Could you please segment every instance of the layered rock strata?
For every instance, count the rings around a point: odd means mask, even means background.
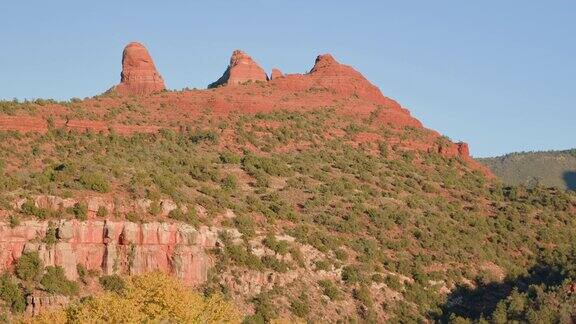
[[[225,85],[232,85],[244,83],[250,81],[267,81],[268,78],[264,70],[246,53],[240,50],[235,50],[232,55],[228,66],[225,72],[219,79],[208,86],[209,88],[213,88]]]
[[[164,80],[158,72],[152,59],[146,48],[141,44],[137,42],[131,42],[125,48],[122,57],[122,65],[121,80],[120,84],[114,87],[112,91],[121,95],[144,95],[164,90],[165,88]]]
[[[212,262],[206,251],[217,245],[217,231],[207,227],[194,228],[186,224],[153,222],[141,224],[125,221],[95,220],[82,221],[72,220],[61,220],[56,222],[36,221],[23,221],[20,225],[13,227],[6,223],[0,222],[0,272],[12,268],[20,256],[25,252],[36,251],[45,266],[61,266],[69,279],[78,279],[77,265],[82,265],[89,270],[95,270],[103,274],[137,274],[154,271],[159,271],[173,275],[188,285],[194,285],[204,282],[207,277],[207,272]],[[44,240],[50,229],[54,229],[56,234],[56,243],[51,244]]]

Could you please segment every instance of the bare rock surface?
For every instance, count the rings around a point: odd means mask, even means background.
[[[267,81],[268,78],[264,70],[246,53],[240,50],[235,50],[231,57],[229,65],[223,75],[219,79],[208,86],[210,88],[226,85],[231,85],[240,84],[249,81]]]
[[[196,229],[187,224],[154,222],[141,224],[125,221],[93,220],[82,221],[74,220],[61,220],[57,222],[56,227],[58,241],[51,245],[42,242],[50,225],[46,222],[29,220],[13,228],[6,223],[0,222],[0,272],[12,268],[23,252],[36,251],[45,266],[62,266],[68,279],[78,279],[77,264],[81,264],[89,270],[97,270],[105,274],[121,273],[126,274],[137,274],[158,271],[175,275],[188,285],[200,284],[206,280],[208,270],[212,262],[206,251],[216,246],[218,231],[212,228],[202,227]]]
[[[146,48],[141,44],[137,42],[131,42],[124,48],[122,59],[122,64],[121,81],[119,85],[115,86],[112,90],[121,95],[144,95],[164,90],[165,87],[163,79],[157,70],[153,61]]]

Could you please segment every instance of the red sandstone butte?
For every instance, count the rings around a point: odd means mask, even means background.
[[[279,78],[284,76],[285,75],[281,72],[282,71],[276,68],[273,68],[271,74],[270,80],[271,78],[271,80]]]
[[[241,50],[235,50],[231,57],[229,65],[223,75],[216,81],[210,84],[207,88],[213,88],[225,85],[231,85],[243,83],[249,81],[267,81],[268,78],[265,72],[251,57]]]
[[[124,48],[122,59],[121,83],[111,90],[121,95],[145,95],[164,90],[165,86],[163,79],[158,72],[152,59],[146,48],[141,44],[137,42],[131,42]]]
[[[120,120],[77,120],[68,118],[69,109],[57,103],[49,105],[49,109],[40,109],[34,117],[0,115],[0,130],[12,130],[24,132],[45,132],[49,129],[47,120],[52,119],[54,127],[77,131],[116,132],[122,136],[137,133],[154,133],[161,129],[174,129],[174,122],[194,123],[195,118],[202,116],[207,109],[219,116],[237,112],[251,114],[276,110],[308,111],[328,107],[339,107],[336,112],[356,120],[366,120],[372,130],[385,126],[398,130],[408,127],[422,130],[424,126],[396,101],[383,95],[381,91],[354,68],[340,63],[330,54],[318,55],[310,72],[303,74],[286,74],[281,77],[276,77],[278,70],[274,70],[272,79],[265,83],[245,82],[251,80],[266,81],[266,74],[246,53],[235,51],[223,76],[209,87],[217,87],[217,89],[159,93],[150,93],[164,88],[164,84],[145,48],[137,43],[131,43],[124,49],[122,84],[110,89],[121,94],[152,94],[134,98],[142,107],[146,107],[148,116],[137,124],[126,125]],[[437,140],[440,134],[430,130],[427,136],[414,141],[405,141],[399,136],[387,139],[388,145],[401,149],[416,150],[439,153],[447,157],[460,157],[473,169],[480,170],[489,177],[493,177],[490,171],[472,158],[465,143],[448,143],[439,147]],[[102,112],[102,107],[118,107],[126,98],[115,96],[104,96],[96,99],[87,99],[77,104],[97,115]],[[162,106],[177,106],[179,109],[154,109]],[[370,135],[356,139],[360,142],[371,139]],[[244,83],[240,86],[217,86]],[[138,119],[142,116],[133,115],[129,117]]]

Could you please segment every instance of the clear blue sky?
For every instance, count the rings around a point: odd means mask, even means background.
[[[380,88],[384,94],[399,101],[428,127],[437,130],[453,139],[469,142],[474,156],[487,156],[522,150],[562,149],[576,147],[576,1],[533,1],[363,1],[213,1],[123,1],[119,0],[79,1],[1,1],[0,6],[0,99],[47,98],[63,99],[91,96],[102,92],[119,81],[121,51],[126,43],[137,39],[147,46],[169,88],[204,87],[221,75],[233,49],[239,48],[249,52],[267,71],[276,66],[286,72],[304,72],[310,69],[317,54],[330,52],[340,61],[355,67]]]

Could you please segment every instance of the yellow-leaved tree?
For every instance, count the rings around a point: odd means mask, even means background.
[[[87,298],[62,310],[49,311],[34,317],[23,319],[23,323],[130,323],[140,323],[145,322],[158,323],[162,322],[171,323],[240,323],[242,317],[233,304],[216,295],[206,297],[185,287],[172,277],[158,272],[155,272],[126,278],[126,287],[122,293],[108,292]]]

